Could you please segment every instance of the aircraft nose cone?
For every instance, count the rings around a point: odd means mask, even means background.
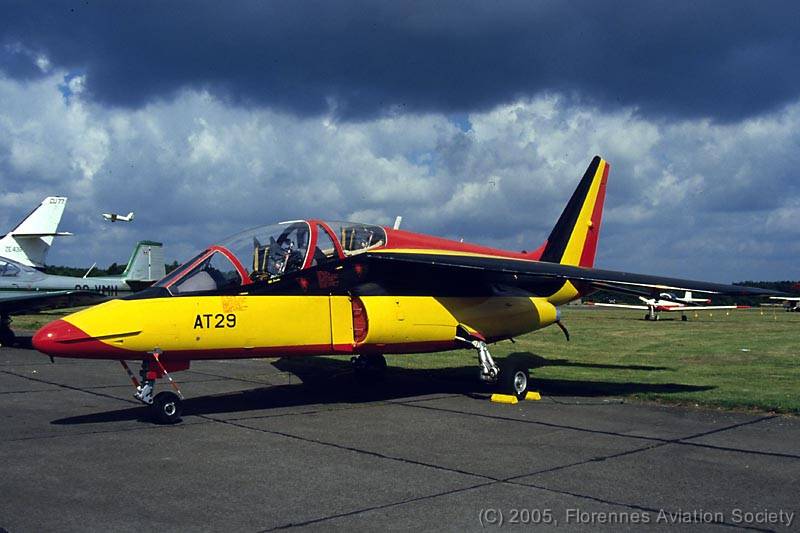
[[[33,347],[37,350],[48,355],[58,356],[59,355],[66,355],[70,350],[70,341],[74,342],[88,337],[85,332],[68,322],[64,320],[59,319],[44,326],[36,332],[32,339]]]

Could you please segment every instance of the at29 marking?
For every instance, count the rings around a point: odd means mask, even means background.
[[[194,329],[225,328],[234,328],[236,325],[236,315],[233,313],[223,314],[220,313],[216,314],[197,314],[194,325]]]

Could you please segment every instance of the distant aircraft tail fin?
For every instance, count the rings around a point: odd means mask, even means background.
[[[606,183],[610,165],[599,156],[595,156],[586,171],[545,243],[540,260],[549,262],[575,266],[593,267],[600,228],[605,195]]]
[[[166,275],[162,243],[151,241],[140,241],[137,244],[121,277],[127,281],[144,281],[149,282],[156,281],[162,278]]]
[[[71,233],[57,231],[61,219],[67,202],[67,197],[47,197],[13,229],[0,240],[0,252],[4,256],[29,266],[44,266],[46,256],[55,236],[64,236],[71,235]]]
[[[126,218],[129,221],[133,221],[134,217],[134,212],[129,212]]]

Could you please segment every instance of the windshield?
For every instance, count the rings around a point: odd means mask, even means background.
[[[243,284],[243,279],[237,268],[227,256],[220,251],[215,251],[196,264],[186,275],[170,287],[170,291],[175,294],[233,289],[239,287]]]

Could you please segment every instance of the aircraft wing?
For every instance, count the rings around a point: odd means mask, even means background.
[[[408,286],[443,287],[453,287],[459,284],[468,293],[470,284],[476,288],[493,284],[520,288],[538,296],[548,296],[564,282],[571,282],[584,293],[602,290],[649,296],[656,295],[662,291],[685,291],[736,296],[764,296],[780,294],[776,291],[765,289],[589,268],[565,265],[557,263],[469,254],[442,253],[412,250],[404,251],[371,251],[352,258],[355,261],[368,261],[373,275],[389,284],[405,279]]]
[[[19,238],[36,238],[52,236],[73,236],[74,234],[70,232],[62,232],[36,233],[32,233],[29,232],[25,233],[11,233],[14,237]]]
[[[664,312],[676,312],[680,311],[684,312],[688,311],[709,310],[734,309],[740,309],[749,308],[749,306],[736,305],[718,306],[690,306],[686,305],[688,306],[658,307],[658,310]]]
[[[627,309],[644,310],[648,310],[649,308],[643,305],[623,304],[598,303],[597,303],[591,303],[591,305],[599,307],[623,308]]]
[[[40,291],[20,292],[10,296],[0,295],[0,312],[4,315],[11,315],[52,309],[76,307],[96,304],[109,299],[104,295],[97,292],[81,290],[71,290],[69,291]]]

